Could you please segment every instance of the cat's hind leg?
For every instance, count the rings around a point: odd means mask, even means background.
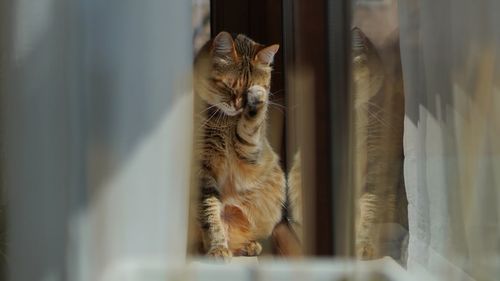
[[[361,197],[359,201],[359,215],[357,223],[356,250],[357,257],[363,260],[370,260],[378,257],[378,248],[380,217],[380,207],[379,205],[380,197],[375,194],[366,192]]]
[[[250,241],[237,251],[237,254],[241,256],[259,256],[262,251],[262,247],[259,242],[254,241]]]

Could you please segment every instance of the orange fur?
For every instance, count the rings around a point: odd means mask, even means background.
[[[279,158],[269,144],[265,136],[267,111],[272,58],[277,50],[277,45],[265,47],[239,34],[234,40],[228,33],[222,32],[201,50],[195,61],[194,74],[194,88],[203,105],[200,136],[197,147],[201,159],[200,180],[200,209],[199,218],[202,228],[207,255],[228,259],[232,255],[257,255],[262,250],[256,240],[268,237],[282,216],[282,207],[285,200],[285,176],[279,165]]]

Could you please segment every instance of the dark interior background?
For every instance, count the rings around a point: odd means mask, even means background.
[[[283,61],[284,56],[283,31],[283,8],[282,1],[256,0],[211,0],[211,33],[212,37],[223,31],[236,34],[242,33],[259,43],[264,45],[279,44],[280,49],[275,57],[271,91],[273,94],[271,100],[274,102],[284,106],[285,102],[285,88],[284,79],[285,71]],[[281,106],[271,106],[270,117],[269,138],[273,147],[280,156],[282,165],[285,170],[287,161],[286,148],[285,111]]]
[[[302,153],[303,189],[306,203],[304,209],[308,214],[308,221],[304,220],[308,238],[311,242],[306,253],[314,255],[328,256],[336,254],[349,255],[352,247],[349,243],[353,227],[346,210],[350,210],[349,202],[348,175],[346,171],[348,163],[347,143],[349,134],[348,129],[348,95],[350,24],[350,0],[329,1],[325,0],[312,1],[308,0],[211,0],[211,33],[214,37],[218,32],[243,33],[261,44],[280,43],[280,50],[275,58],[274,72],[272,83],[273,101],[285,106],[288,116],[278,110],[271,111],[269,137],[272,145],[280,154],[284,170],[288,171],[291,160],[296,150],[301,149]],[[297,84],[297,73],[303,73],[308,70],[310,76],[309,87],[304,88]],[[309,103],[311,106],[306,115],[297,114],[293,109],[304,106],[297,101]],[[297,117],[303,126],[306,130],[297,129]],[[296,139],[298,135],[303,139],[298,146]],[[310,167],[309,172],[304,172],[304,166]]]

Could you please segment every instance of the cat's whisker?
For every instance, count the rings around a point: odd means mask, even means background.
[[[369,115],[371,117],[375,120],[379,122],[379,123],[388,128],[394,129],[387,120],[385,120],[381,117],[379,116],[375,113],[369,110],[368,106],[367,104],[365,108],[364,108]]]
[[[268,101],[268,104],[271,106],[273,106],[283,114],[285,114],[284,108],[285,109],[286,109],[285,107],[279,104]]]
[[[366,103],[377,108],[382,112],[390,115],[394,116],[397,114],[388,111],[381,106],[373,102],[367,101]]]
[[[201,114],[212,108],[213,108],[222,104],[222,102],[218,103],[217,103],[210,106],[199,112],[199,114]]]
[[[373,121],[377,122],[383,126],[388,128],[392,128],[391,126],[378,116],[375,113],[368,111],[369,116],[371,117]]]
[[[274,92],[270,92],[269,95],[269,96],[273,96],[273,95],[284,91],[286,89],[282,89],[278,90]]]
[[[386,119],[388,118],[385,118],[379,115],[381,112],[383,113],[383,111],[380,110],[376,112],[370,112],[376,121],[377,121],[388,128],[394,129],[390,122],[391,121]]]
[[[280,104],[270,101],[268,101],[269,104],[274,105],[280,107],[284,109],[286,109],[286,107]]]
[[[216,118],[214,122],[214,124],[218,125],[219,126],[220,125],[219,120],[220,122],[221,116],[224,114],[219,114]]]
[[[268,99],[274,102],[283,101],[286,99],[284,97],[281,97],[277,98],[273,98],[271,99],[272,98]]]
[[[219,114],[219,116],[217,116],[217,118],[215,122],[218,126],[222,126],[222,124],[225,120],[226,115],[224,114]]]
[[[218,107],[211,116],[201,125],[200,129],[205,127],[212,118],[218,113],[220,109]]]

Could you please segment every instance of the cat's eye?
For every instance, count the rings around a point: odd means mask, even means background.
[[[222,77],[216,77],[212,78],[212,82],[219,87],[223,88],[234,89],[236,85],[237,81],[236,79],[229,77],[225,77],[223,74]]]
[[[229,79],[225,79],[224,82],[227,86],[228,87],[232,88],[236,88],[238,81],[237,79],[231,78],[227,78]]]

